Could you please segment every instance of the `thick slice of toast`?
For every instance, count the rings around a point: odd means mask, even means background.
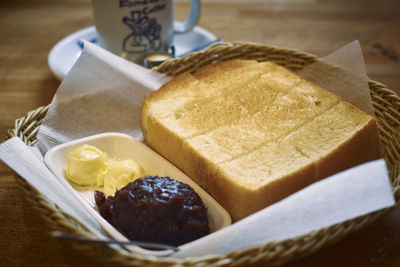
[[[272,62],[260,63],[253,61],[234,60],[212,65],[201,70],[194,74],[184,74],[174,79],[146,97],[142,109],[141,121],[145,142],[187,174],[213,196],[231,215],[234,221],[238,220],[277,201],[322,178],[355,165],[378,158],[379,152],[377,129],[374,118],[365,114],[336,96],[305,80],[288,70]]]

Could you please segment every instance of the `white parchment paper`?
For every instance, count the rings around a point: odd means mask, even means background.
[[[269,207],[240,221],[229,227],[186,245],[182,246],[182,250],[174,257],[203,256],[216,253],[224,253],[234,250],[297,236],[394,205],[394,200],[385,163],[380,159],[337,174],[312,185]],[[43,153],[55,145],[78,138],[102,132],[117,131],[129,134],[140,140],[142,136],[139,123],[140,109],[143,99],[148,92],[156,89],[171,78],[166,76],[150,71],[116,56],[90,43],[85,43],[85,47],[81,55],[58,89],[38,134],[39,142],[38,146]],[[373,115],[366,78],[365,68],[359,43],[354,42],[301,71],[301,75],[337,94],[368,113]],[[79,220],[98,236],[102,237],[99,226],[46,168],[42,155],[37,148],[30,148],[16,137],[0,144],[0,158],[13,169],[58,206]],[[337,67],[331,67],[332,61]]]
[[[281,201],[254,214],[224,229],[196,241],[179,252],[176,256],[180,257],[197,256],[219,253],[227,253],[235,250],[264,244],[271,241],[278,241],[299,236],[329,226],[334,222],[338,223],[353,218],[355,214],[367,214],[373,209],[378,210],[384,207],[391,206],[394,200],[388,182],[385,161],[381,160],[370,162],[337,174],[313,184]],[[369,186],[365,186],[366,181]]]
[[[341,97],[344,100],[352,104],[369,115],[374,115],[371,98],[369,90],[366,69],[360,45],[358,41],[355,41],[324,57],[320,60],[306,67],[298,73],[302,77]]]
[[[13,169],[17,173],[31,184],[34,188],[40,192],[60,208],[72,216],[79,219],[83,224],[95,234],[100,237],[102,237],[100,225],[96,222],[94,218],[89,215],[76,199],[72,197],[68,191],[51,172],[44,163],[43,158],[39,150],[35,147],[30,147],[24,144],[20,138],[14,137],[0,144],[0,159]]]
[[[58,144],[103,132],[123,132],[142,140],[142,134],[140,126],[140,112],[143,98],[151,91],[159,88],[162,84],[171,79],[170,77],[147,69],[116,56],[97,46],[85,41],[83,52],[59,87],[41,126],[37,135],[39,148],[44,153],[50,148]]]

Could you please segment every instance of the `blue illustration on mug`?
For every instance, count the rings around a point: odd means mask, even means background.
[[[156,19],[143,15],[141,11],[131,11],[131,17],[123,17],[122,21],[130,28],[132,32],[124,38],[123,43],[123,51],[130,53],[139,53],[146,52],[152,50],[158,50],[161,46],[161,40],[160,36],[162,27],[158,24]]]

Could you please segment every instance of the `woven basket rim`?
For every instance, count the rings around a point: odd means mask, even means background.
[[[268,255],[272,255],[269,262],[279,265],[294,259],[310,254],[327,245],[339,240],[348,234],[365,227],[394,208],[392,207],[327,227],[296,237],[275,242],[269,242],[260,246],[252,247],[223,254],[194,257],[183,259],[171,257],[167,258],[159,258],[127,253],[107,247],[108,251],[113,249],[115,254],[128,260],[136,259],[140,262],[149,262],[169,264],[186,264],[211,263],[215,265],[237,265],[241,263],[252,262],[265,259]],[[260,44],[245,42],[225,43],[213,44],[204,51],[194,52],[177,59],[173,59],[165,62],[152,70],[175,76],[187,71],[191,73],[191,69],[187,67],[187,62],[199,62],[199,64],[208,64],[221,59],[217,55],[225,56],[224,52],[229,51],[228,56],[221,60],[227,60],[240,57],[241,52],[249,50],[257,56],[257,52],[264,53],[268,51],[276,52],[278,60],[280,55],[284,57],[292,56],[294,61],[293,65],[296,69],[296,57],[306,60],[313,62],[319,59],[314,55],[288,48],[281,48]],[[17,119],[13,128],[7,132],[7,138],[18,136],[28,145],[34,145],[36,141],[36,134],[49,105],[28,112],[26,116]],[[25,193],[34,206],[38,206],[37,202],[41,203],[39,208],[43,215],[44,211],[59,212],[65,216],[69,216],[53,206],[48,207],[46,203],[46,196],[42,195],[18,176],[20,185],[24,188]],[[392,99],[394,99],[400,108],[400,97],[394,92],[381,83],[370,79],[369,83],[370,89],[375,88]],[[396,207],[400,202],[400,180],[393,178],[392,189],[396,199]],[[397,177],[400,168],[397,160],[392,160],[392,167],[395,171],[392,177]],[[79,228],[79,221],[75,229],[84,236],[85,228]],[[56,224],[49,221],[50,226]],[[248,255],[255,258],[249,260]],[[127,263],[122,260],[116,262]],[[234,263],[235,258],[240,260]],[[64,217],[58,220],[64,221]],[[75,218],[69,218],[72,222]],[[299,250],[293,250],[294,246]],[[46,215],[41,216],[46,219]],[[291,254],[291,250],[296,251]],[[380,101],[386,102],[386,99]],[[309,244],[315,241],[313,245]],[[279,257],[275,255],[284,255]]]

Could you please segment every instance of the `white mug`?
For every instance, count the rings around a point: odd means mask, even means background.
[[[92,0],[95,26],[97,31],[99,45],[115,54],[137,63],[142,64],[147,56],[156,53],[166,53],[173,54],[173,39],[174,33],[181,33],[189,31],[197,24],[200,12],[200,0],[192,0],[190,13],[186,21],[182,24],[174,24],[173,0]]]

